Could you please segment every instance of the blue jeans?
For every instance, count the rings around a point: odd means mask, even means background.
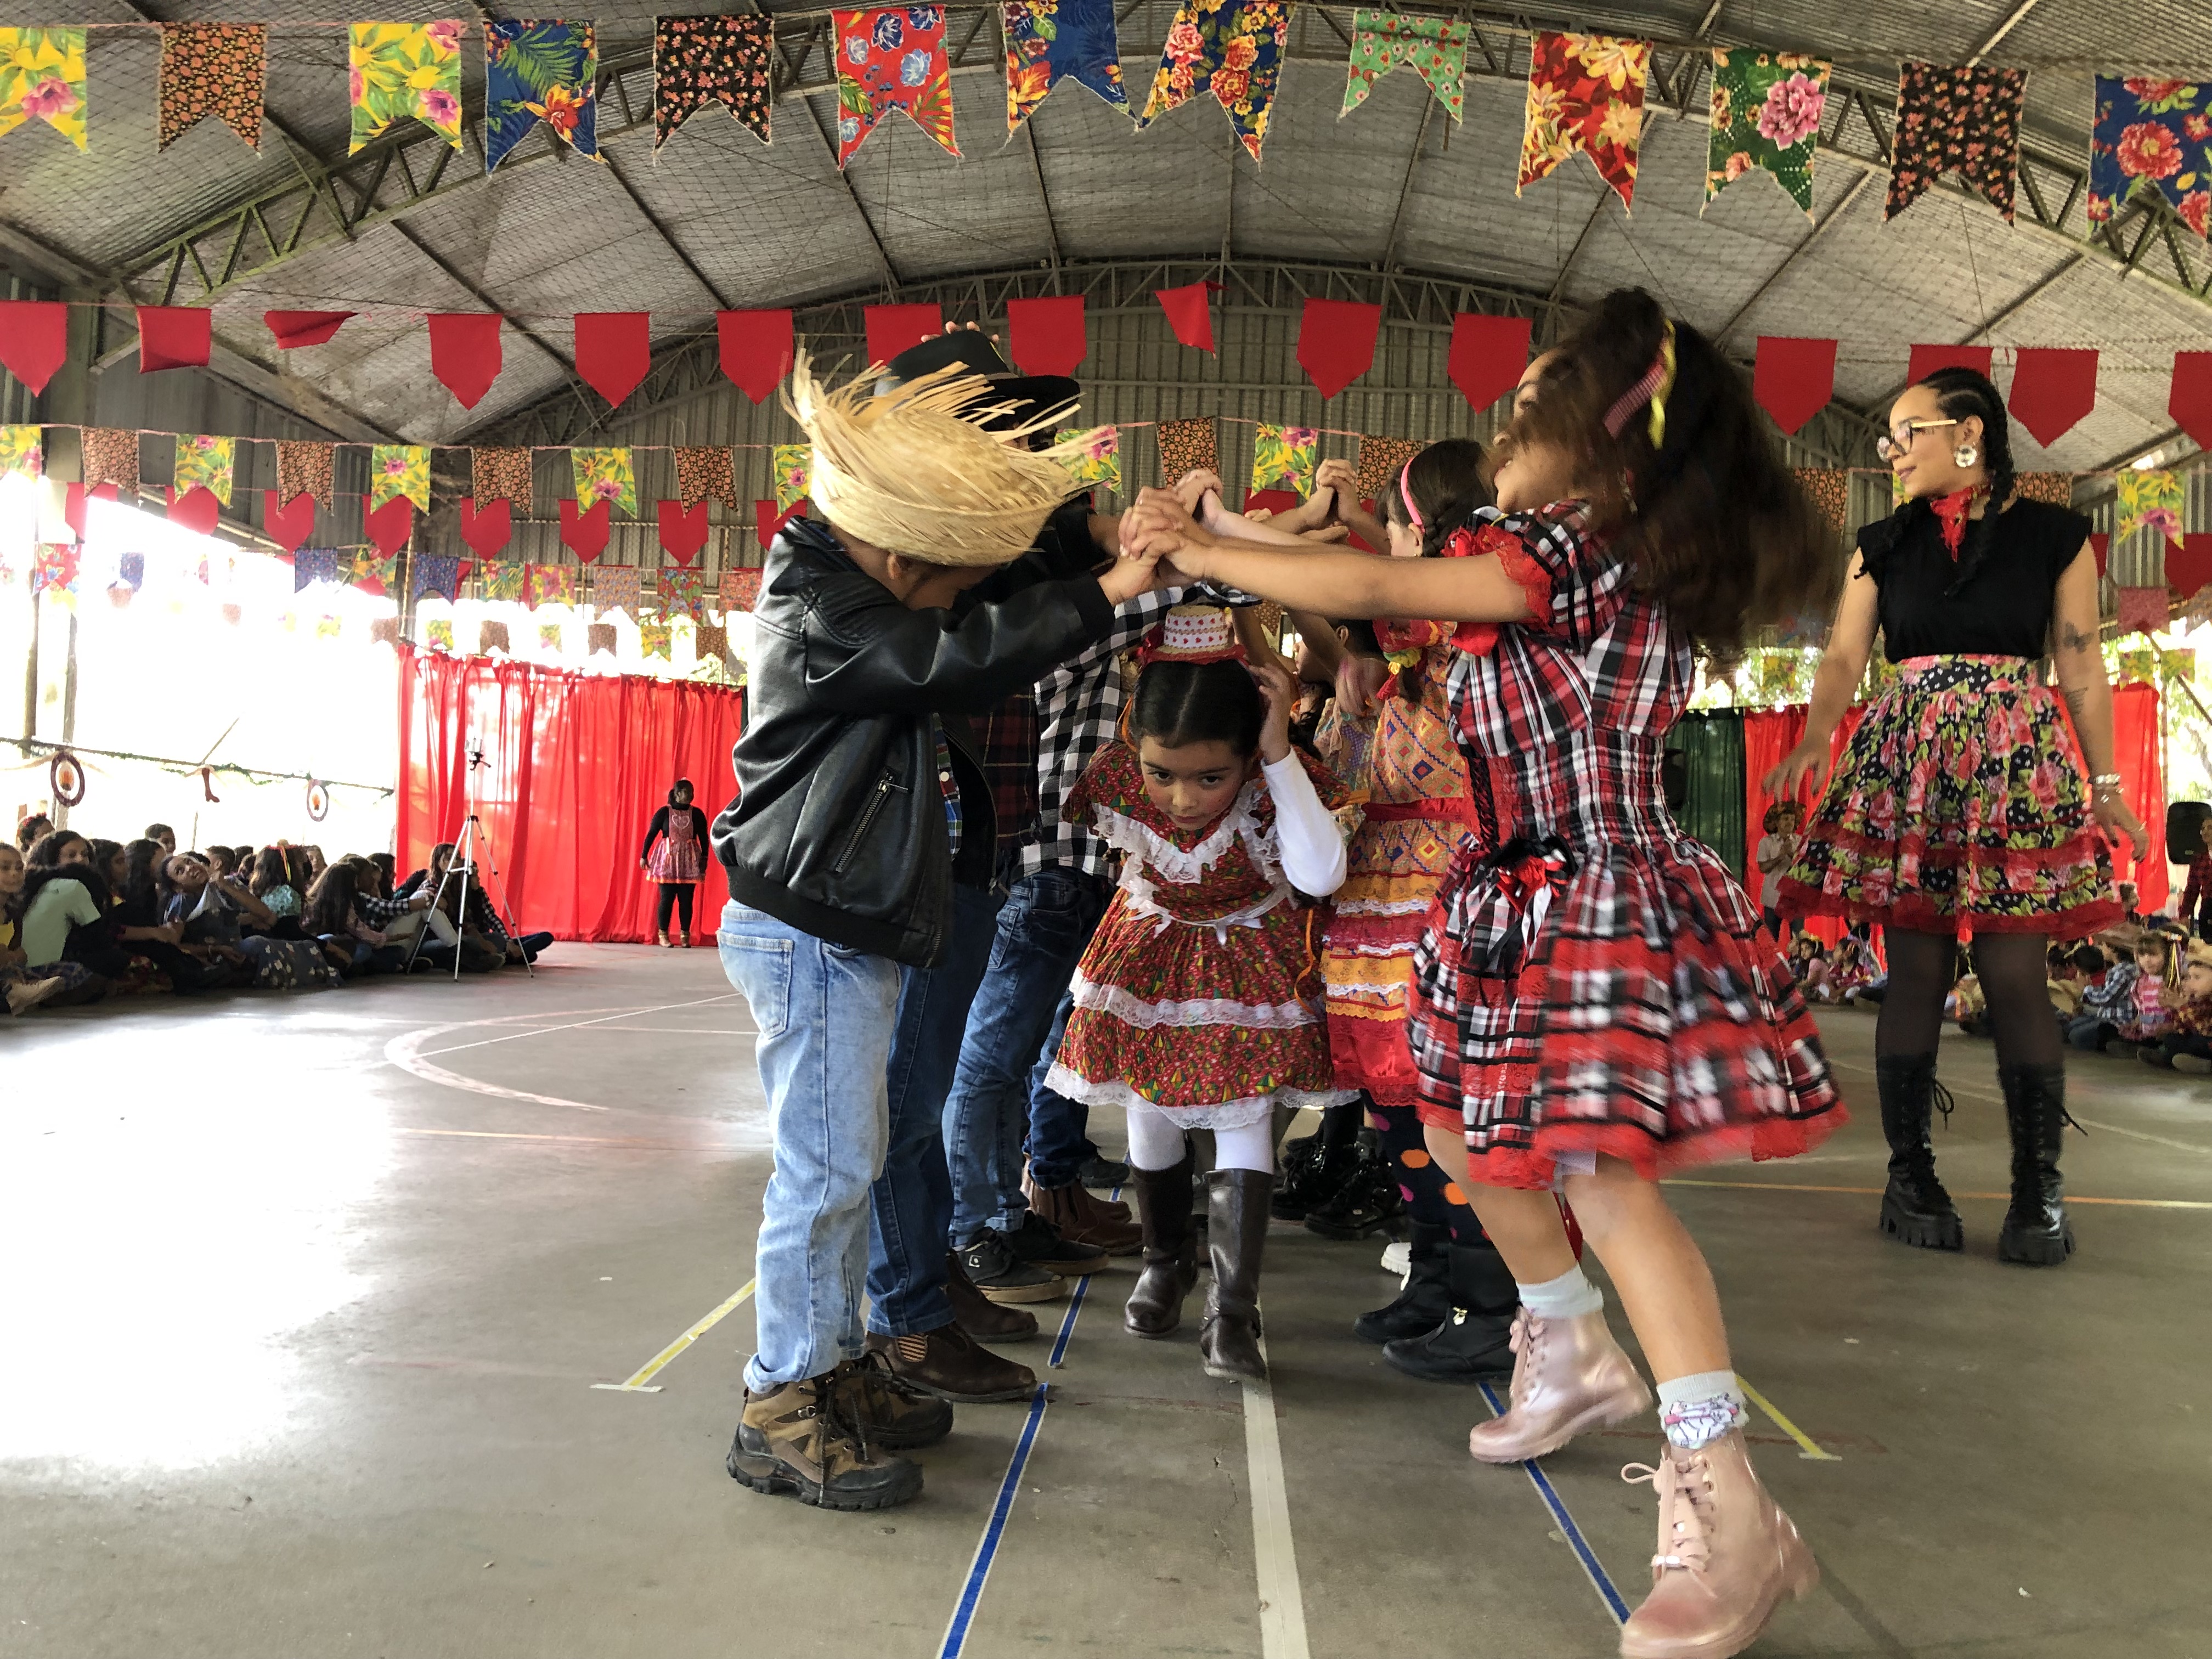
[[[987,965],[1000,902],[992,892],[957,885],[946,958],[935,969],[904,968],[889,1061],[889,1144],[883,1172],[872,1185],[867,1285],[869,1330],[890,1336],[927,1333],[951,1323],[955,1316],[945,1289],[947,1275],[946,1241],[953,1203],[941,1131],[942,1114],[962,1043],[966,1016]]]
[[[1064,991],[1029,1080],[1029,1156],[1033,1181],[1041,1188],[1063,1188],[1078,1182],[1084,1163],[1097,1155],[1097,1148],[1087,1137],[1087,1107],[1049,1088],[1045,1080],[1056,1057],[1073,1006],[1072,991]]]
[[[822,1374],[862,1352],[860,1300],[867,1255],[869,1188],[883,1167],[888,1137],[887,1068],[901,987],[901,969],[890,959],[833,945],[733,901],[723,912],[717,943],[726,975],[747,1000],[760,1032],[755,1053],[773,1127],[775,1168],[764,1196],[756,1261],[757,1352],[744,1368],[745,1386],[755,1394]]]
[[[1013,1230],[1028,1207],[1021,1192],[1023,1148],[1029,1117],[1031,1073],[1057,1006],[1105,908],[1111,889],[1103,878],[1066,867],[1048,867],[1018,878],[999,915],[989,962],[969,1014],[952,1087],[944,1111],[944,1139],[954,1200],[950,1240],[956,1247],[972,1243],[985,1229]]]

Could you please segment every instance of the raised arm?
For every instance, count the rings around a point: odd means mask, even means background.
[[[1877,623],[1878,588],[1874,580],[1865,575],[1862,555],[1854,551],[1828,641],[1816,675],[1805,732],[1800,744],[1764,779],[1762,787],[1769,795],[1782,799],[1794,798],[1802,784],[1808,781],[1816,790],[1825,782],[1831,757],[1832,738],[1865,674]]]
[[[2086,543],[2062,575],[2057,586],[2051,641],[2059,684],[2091,775],[2093,813],[2099,824],[2128,837],[2137,860],[2148,854],[2148,836],[2122,794],[2116,762],[2112,692],[2101,655],[2097,574],[2093,548]]]
[[[1388,532],[1382,521],[1364,507],[1357,496],[1357,472],[1352,462],[1340,459],[1332,459],[1322,463],[1316,478],[1316,495],[1323,489],[1333,491],[1334,517],[1351,532],[1378,553],[1388,551]]]

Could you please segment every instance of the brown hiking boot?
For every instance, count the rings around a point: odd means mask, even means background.
[[[1102,1251],[1109,1257],[1135,1255],[1142,1246],[1142,1229],[1124,1206],[1096,1198],[1080,1182],[1057,1188],[1045,1188],[1025,1183],[1024,1191],[1032,1212],[1053,1226],[1063,1242]]]
[[[869,1333],[867,1359],[883,1366],[903,1386],[942,1402],[979,1403],[1029,1399],[1037,1382],[1030,1369],[1002,1358],[981,1347],[957,1321],[929,1332],[894,1337]],[[945,1407],[949,1428],[951,1409]]]
[[[809,1505],[844,1511],[878,1510],[912,1500],[922,1491],[922,1470],[909,1460],[884,1455],[869,1443],[866,1431],[846,1405],[840,1370],[778,1387],[759,1395],[747,1391],[743,1415],[726,1463],[731,1476],[751,1489],[764,1493],[791,1492]]]
[[[1001,1305],[987,1297],[968,1277],[959,1252],[948,1252],[948,1274],[945,1289],[957,1325],[970,1336],[981,1340],[1000,1342],[1026,1340],[1036,1335],[1039,1326],[1035,1316],[1019,1308]]]
[[[951,1433],[954,1419],[953,1408],[933,1391],[918,1388],[896,1370],[884,1354],[872,1351],[840,1368],[842,1402],[872,1443],[890,1450],[915,1449],[939,1443]],[[872,1334],[868,1340],[871,1349],[881,1340]]]
[[[1114,1199],[1099,1197],[1091,1190],[1093,1210],[1117,1220],[1134,1220],[1134,1211],[1131,1204]],[[1130,1187],[1133,1180],[1125,1166],[1116,1166],[1123,1170],[1121,1177],[1108,1183],[1090,1178],[1090,1166],[1086,1164],[1084,1173],[1074,1184],[1088,1189],[1097,1189],[1103,1185],[1109,1191]],[[1038,1194],[1042,1190],[1035,1181],[1032,1164],[1024,1159],[1022,1189],[1032,1209],[1038,1209]]]

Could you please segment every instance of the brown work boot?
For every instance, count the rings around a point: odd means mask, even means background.
[[[870,1332],[866,1339],[870,1359],[883,1364],[901,1383],[942,1402],[979,1403],[1029,1399],[1037,1382],[1030,1369],[1002,1358],[981,1347],[957,1321],[928,1332],[890,1337]]]
[[[881,1510],[912,1500],[922,1491],[920,1466],[874,1448],[848,1403],[842,1368],[756,1395],[748,1390],[740,1424],[726,1463],[731,1476],[753,1490],[765,1493],[792,1492],[806,1504],[848,1512]]]
[[[1784,1597],[1802,1597],[1820,1582],[1819,1567],[1794,1526],[1764,1488],[1749,1464],[1742,1431],[1738,1429],[1695,1450],[1667,1446],[1658,1468],[1632,1464],[1622,1470],[1624,1480],[1653,1485],[1658,1494],[1657,1551],[1653,1559],[1653,1588],[1623,1629],[1619,1652],[1626,1659],[1728,1659],[1754,1642]]]
[[[1109,1198],[1097,1197],[1093,1192],[1092,1201],[1095,1213],[1102,1213],[1116,1220],[1134,1221],[1134,1211],[1132,1204]],[[1032,1209],[1039,1209],[1038,1195],[1043,1189],[1035,1182],[1032,1164],[1024,1160],[1022,1189]],[[1087,1172],[1074,1183],[1087,1189],[1097,1188],[1101,1183],[1088,1177]],[[1132,1184],[1125,1171],[1125,1178],[1108,1183],[1109,1189],[1126,1188]]]
[[[1123,1206],[1097,1198],[1079,1182],[1056,1188],[1044,1188],[1026,1182],[1024,1189],[1032,1212],[1053,1226],[1062,1241],[1102,1251],[1109,1257],[1135,1255],[1142,1246],[1142,1228]]]
[[[1468,1442],[1472,1456],[1487,1462],[1513,1462],[1545,1456],[1588,1429],[1610,1425],[1648,1410],[1653,1398],[1629,1358],[1610,1334],[1602,1311],[1561,1319],[1538,1319],[1523,1307],[1516,1317],[1510,1342],[1516,1355],[1509,1408],[1503,1415],[1474,1427]]]
[[[945,1288],[956,1320],[962,1329],[978,1340],[1001,1342],[1025,1340],[1035,1336],[1039,1328],[1036,1316],[1019,1308],[1001,1305],[988,1297],[968,1277],[959,1252],[948,1252],[948,1274]]]
[[[1124,1328],[1133,1334],[1146,1338],[1166,1337],[1179,1325],[1182,1302],[1195,1286],[1197,1277],[1194,1217],[1191,1211],[1194,1162],[1187,1148],[1182,1162],[1164,1170],[1132,1170],[1132,1178],[1139,1202],[1143,1238],[1143,1267],[1125,1306]]]
[[[872,1443],[890,1450],[915,1449],[939,1443],[950,1434],[955,1419],[951,1404],[897,1373],[884,1354],[873,1351],[880,1339],[870,1334],[868,1352],[841,1367],[844,1406]]]
[[[1259,1284],[1273,1183],[1273,1172],[1232,1169],[1212,1171],[1207,1177],[1209,1205],[1208,1244],[1212,1277],[1200,1336],[1200,1352],[1205,1373],[1216,1379],[1265,1381],[1268,1370],[1260,1346]]]

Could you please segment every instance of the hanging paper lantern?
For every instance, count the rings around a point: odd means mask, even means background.
[[[327,787],[322,781],[310,778],[306,787],[306,811],[312,822],[321,823],[326,818],[331,805]]]
[[[66,750],[55,752],[49,762],[50,788],[52,799],[60,805],[73,808],[82,802],[86,791],[86,777],[82,764]]]

